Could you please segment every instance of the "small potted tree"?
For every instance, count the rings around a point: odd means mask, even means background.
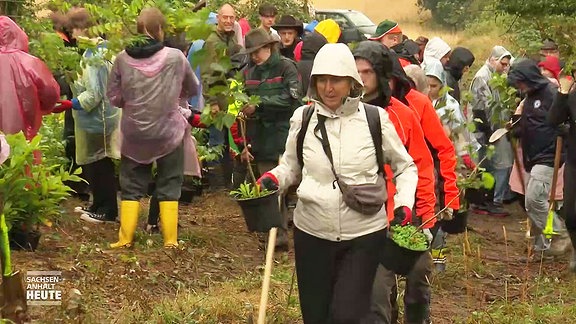
[[[6,139],[11,149],[11,153],[6,162],[0,166],[0,195],[3,199],[3,203],[0,207],[0,211],[4,214],[10,238],[10,245],[12,249],[23,249],[32,251],[36,249],[40,238],[38,228],[40,224],[50,224],[49,218],[61,214],[60,203],[69,196],[72,189],[62,182],[67,181],[83,181],[78,175],[82,170],[76,170],[75,174],[71,174],[60,165],[48,165],[34,163],[34,153],[46,149],[41,144],[41,136],[37,136],[29,143],[21,132],[14,135],[7,135]]]

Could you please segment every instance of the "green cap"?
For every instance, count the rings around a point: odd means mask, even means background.
[[[401,29],[399,28],[398,23],[390,20],[383,20],[378,26],[375,33],[370,39],[371,40],[378,40],[380,39],[387,34],[392,33],[402,33]]]

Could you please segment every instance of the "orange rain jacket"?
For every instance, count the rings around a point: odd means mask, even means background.
[[[415,208],[416,214],[421,218],[423,223],[427,221],[435,216],[434,209],[436,201],[434,185],[434,164],[432,156],[425,141],[424,134],[417,116],[411,109],[395,98],[391,98],[390,105],[387,110],[389,117],[395,128],[403,144],[414,161],[418,169],[418,182],[416,192],[416,204]],[[392,180],[393,174],[389,166],[385,167],[387,179],[387,189],[389,197],[393,197],[395,193],[395,186]],[[388,200],[387,213],[390,222],[394,217],[394,204],[392,200]],[[424,225],[423,228],[431,228],[436,224],[435,218]]]
[[[459,210],[460,206],[460,201],[458,197],[458,192],[456,170],[457,160],[454,145],[445,133],[441,122],[429,98],[425,95],[413,89],[406,94],[406,99],[413,110],[417,115],[427,143],[433,158],[436,167],[437,191],[436,195],[440,210],[446,206],[455,210]]]

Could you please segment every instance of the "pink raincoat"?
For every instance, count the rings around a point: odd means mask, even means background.
[[[183,53],[176,49],[165,47],[149,57],[136,59],[132,57],[125,51],[121,52],[116,59],[108,83],[108,96],[112,104],[123,109],[121,124],[122,140],[121,151],[122,155],[140,164],[149,164],[174,151],[178,146],[182,144],[184,139],[191,136],[187,131],[188,123],[179,110],[179,98],[186,99],[197,94],[198,81]]]
[[[529,173],[525,171],[522,159],[523,153],[520,142],[518,142],[516,150],[516,157],[518,157],[514,162],[510,176],[509,183],[511,190],[516,193],[524,195],[525,193],[525,189],[528,184],[529,177]],[[562,201],[563,197],[564,165],[561,166],[558,172],[558,176],[556,190],[554,199],[557,201]],[[517,108],[514,115],[521,115],[523,110],[524,102],[523,100]]]
[[[528,185],[529,175],[525,170],[523,164],[522,159],[514,162],[510,176],[509,184],[512,191],[524,195],[525,190],[524,187]],[[563,199],[564,165],[562,165],[558,172],[558,177],[555,195],[555,201],[562,201]],[[522,158],[522,151],[521,147],[517,147],[518,156]],[[521,176],[519,170],[522,170],[522,179]],[[523,182],[524,188],[522,185]]]
[[[13,134],[23,131],[26,138],[30,140],[37,135],[42,122],[42,116],[51,112],[59,98],[60,89],[50,70],[40,59],[28,54],[28,38],[24,31],[13,21],[5,16],[0,16],[0,130],[7,134]]]

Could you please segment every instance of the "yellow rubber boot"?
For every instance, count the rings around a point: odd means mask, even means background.
[[[177,238],[178,224],[178,201],[159,201],[160,212],[160,216],[161,228],[163,234],[164,244],[164,248],[173,248],[178,246]]]
[[[119,241],[115,243],[110,244],[110,248],[116,248],[131,247],[133,243],[134,234],[137,226],[140,205],[139,201],[121,201],[120,220],[121,224],[119,232]]]

